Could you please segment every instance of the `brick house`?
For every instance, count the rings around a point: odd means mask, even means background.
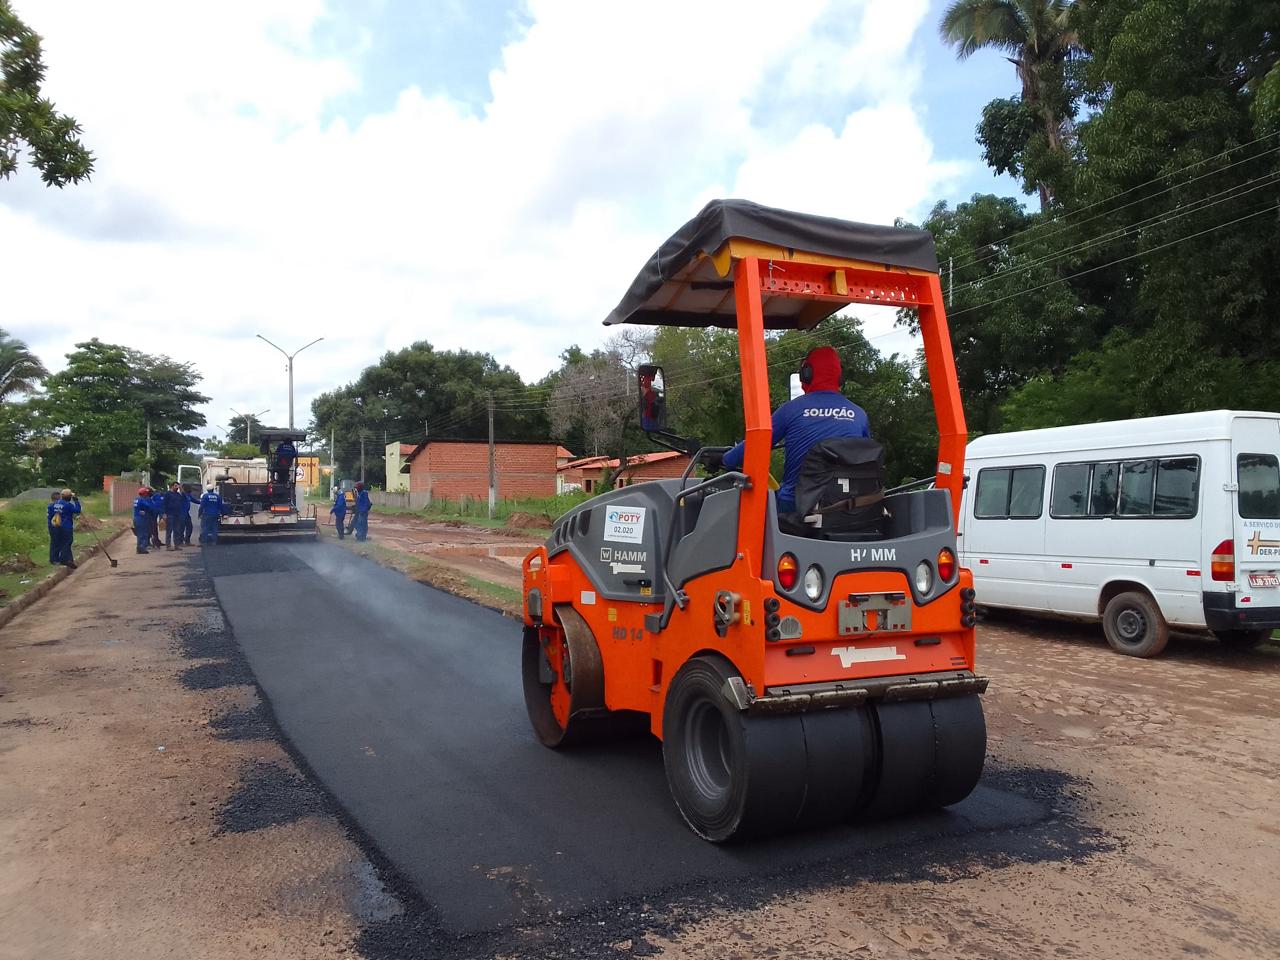
[[[486,441],[476,441],[432,438],[416,446],[407,458],[410,493],[425,493],[430,498],[457,500],[463,497],[488,500],[488,445]],[[498,499],[518,499],[553,496],[556,492],[557,443],[551,442],[526,441],[499,441],[494,444]]]
[[[690,461],[688,455],[673,450],[635,455],[627,458],[627,467],[615,480],[615,486],[624,486],[656,479],[679,478]],[[618,471],[619,459],[597,456],[569,462],[561,468],[559,484],[562,488],[583,490],[588,493],[601,492],[605,470],[612,474]]]

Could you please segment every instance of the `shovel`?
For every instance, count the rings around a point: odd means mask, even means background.
[[[90,532],[108,560],[112,568],[116,568],[118,565],[118,561],[112,557],[107,550],[105,543],[99,538],[96,532],[91,530]]]

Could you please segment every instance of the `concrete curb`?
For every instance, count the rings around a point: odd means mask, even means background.
[[[62,567],[55,571],[39,584],[4,607],[0,609],[0,630],[22,612],[48,594],[54,586],[74,573],[70,568]],[[123,527],[115,533],[102,540],[100,544],[95,542],[81,552],[82,564],[102,552],[103,546],[109,546],[131,530],[127,527]]]

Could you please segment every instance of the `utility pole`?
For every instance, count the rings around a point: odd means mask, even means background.
[[[952,306],[952,301],[954,282],[954,257],[948,257],[948,288],[946,302],[947,307]]]
[[[150,479],[151,459],[151,424],[149,420],[146,423],[146,456],[148,476],[148,480]]]
[[[324,339],[323,336],[314,340],[295,351],[291,354],[258,333],[256,336],[276,349],[286,357],[287,364],[289,399],[289,430],[294,429],[293,365],[293,360],[302,351]]]
[[[330,448],[331,456],[330,461],[331,477],[336,478],[336,430],[331,428],[331,437]]]
[[[229,408],[235,414],[245,419],[245,441],[246,445],[252,445],[251,434],[251,424],[254,419],[258,419],[265,413],[270,412],[269,408],[254,414],[244,414],[234,408]],[[229,434],[229,441],[233,438]]]
[[[494,422],[494,397],[493,390],[487,391],[488,403],[488,468],[489,476],[488,499],[488,516],[492,520],[496,501],[496,478],[495,455]]]
[[[362,429],[360,437],[360,479],[362,483],[365,481],[365,433]]]

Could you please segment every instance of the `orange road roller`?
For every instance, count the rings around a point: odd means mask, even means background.
[[[956,524],[961,498],[966,432],[932,238],[924,231],[867,225],[727,200],[711,202],[653,254],[606,322],[721,327],[737,330],[745,428],[742,466],[700,478],[694,466],[720,452],[668,431],[662,369],[639,370],[639,418],[655,442],[692,454],[684,477],[629,485],[595,497],[560,518],[547,542],[523,559],[523,686],[532,729],[545,745],[559,750],[617,726],[617,717],[641,713],[662,743],[666,776],[675,804],[692,831],[714,842],[839,822],[940,808],[968,797],[983,769],[987,739],[981,701],[988,680],[975,672],[975,600],[971,574],[956,563]],[[803,460],[794,511],[779,513],[770,485],[772,430],[766,359],[766,332],[800,328],[821,342],[821,322],[851,303],[917,311],[939,434],[936,475],[928,486],[884,490],[875,440],[852,439],[817,443]]]

